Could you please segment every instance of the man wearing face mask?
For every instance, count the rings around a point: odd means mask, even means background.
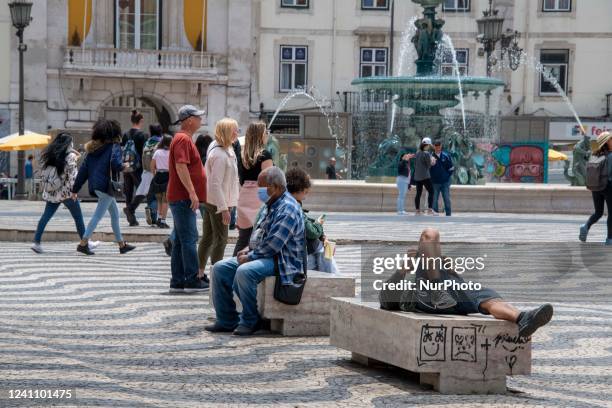
[[[236,335],[251,335],[264,327],[257,306],[257,285],[267,277],[274,276],[275,257],[283,285],[292,285],[295,276],[303,272],[304,252],[304,224],[300,205],[287,191],[285,175],[277,166],[263,170],[258,178],[258,196],[265,205],[262,209],[250,240],[249,247],[239,251],[237,257],[218,262],[213,266],[212,287],[212,296],[216,312],[216,324],[204,328],[211,332],[232,332]],[[233,291],[239,298],[243,308],[242,313],[238,314],[233,297]]]

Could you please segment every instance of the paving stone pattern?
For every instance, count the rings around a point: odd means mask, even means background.
[[[535,305],[524,292],[541,293],[550,291],[557,311],[553,322],[535,335],[533,350],[533,374],[529,377],[513,377],[507,382],[512,391],[506,395],[482,396],[444,396],[423,388],[407,372],[386,368],[365,368],[351,362],[349,353],[330,346],[328,338],[285,338],[274,335],[240,338],[229,335],[212,335],[202,330],[213,314],[206,295],[168,295],[169,261],[159,244],[142,244],[131,254],[119,257],[116,247],[104,243],[95,257],[75,256],[74,243],[48,243],[46,255],[34,255],[24,243],[0,243],[3,249],[0,253],[0,392],[5,398],[7,388],[74,388],[78,398],[74,401],[45,402],[44,406],[164,407],[242,406],[253,405],[283,407],[403,407],[407,406],[502,407],[612,407],[612,309],[605,285],[610,283],[608,277],[585,269],[578,280],[551,275],[538,276],[528,269],[515,279],[504,278],[503,271],[494,271],[485,278],[503,295],[521,300],[517,305],[526,308]],[[356,246],[338,247],[337,257],[342,273],[359,278],[360,247]],[[0,398],[0,407],[43,406],[40,402],[8,400]],[[577,290],[584,294],[582,300],[564,298],[563,291],[567,294]]]

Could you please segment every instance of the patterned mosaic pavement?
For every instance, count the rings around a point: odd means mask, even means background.
[[[444,396],[423,388],[408,373],[388,368],[366,369],[351,362],[349,353],[330,346],[327,338],[284,338],[274,335],[238,339],[230,335],[212,335],[202,330],[212,312],[208,304],[208,295],[168,295],[169,261],[159,244],[142,244],[131,254],[119,257],[114,246],[105,243],[94,257],[75,256],[73,243],[47,243],[47,254],[36,256],[24,243],[0,243],[0,407],[25,406],[44,406],[39,402],[10,400],[5,397],[9,388],[76,389],[76,401],[55,401],[58,406],[156,407],[245,406],[249,405],[291,407],[397,407],[410,406],[495,407],[612,407],[612,311],[609,270],[600,263],[589,263],[576,254],[569,257],[572,268],[556,266],[541,273],[532,268],[515,268],[515,276],[497,269],[480,278],[522,308],[531,307],[537,297],[554,302],[557,312],[552,323],[537,333],[534,339],[533,376],[509,378],[510,394],[494,396]],[[360,247],[340,246],[336,255],[343,274],[359,277]],[[545,247],[530,249],[542,253]],[[555,260],[554,251],[546,259]]]

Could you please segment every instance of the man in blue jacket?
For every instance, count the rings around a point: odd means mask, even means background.
[[[430,168],[431,179],[434,191],[433,200],[433,209],[436,214],[439,213],[439,196],[441,192],[443,198],[445,211],[447,216],[452,216],[451,207],[450,191],[451,177],[454,171],[454,165],[449,154],[441,150],[443,149],[440,141],[437,141],[434,145],[434,156],[436,160],[436,164]]]

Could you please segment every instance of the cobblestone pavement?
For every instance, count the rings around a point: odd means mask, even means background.
[[[464,242],[577,242],[578,227],[585,222],[587,217],[575,215],[551,215],[472,213],[459,213],[451,217],[413,216],[399,216],[388,213],[327,213],[326,234],[332,239],[347,243],[366,241],[389,241],[416,242],[423,228],[433,226],[439,228],[445,241]],[[33,233],[44,207],[43,202],[16,202],[0,201],[0,230],[21,229],[29,230]],[[48,225],[47,231],[75,231],[74,224],[67,210],[62,207]],[[122,231],[142,235],[166,235],[168,231],[146,226],[144,219],[144,211],[141,205],[138,214],[142,227],[129,228],[122,213]],[[605,219],[593,227],[589,237],[589,242],[600,243],[604,241]],[[95,207],[94,203],[83,203],[83,210],[86,224],[90,218]],[[111,232],[109,217],[104,217],[97,230]],[[230,237],[236,237],[236,231],[230,231]]]
[[[48,243],[45,255],[34,255],[24,243],[0,243],[0,354],[0,407],[37,406],[33,403],[6,399],[6,390],[12,388],[76,388],[75,406],[142,407],[260,406],[299,407],[427,406],[478,407],[612,407],[612,312],[609,271],[580,263],[572,276],[564,268],[554,268],[540,274],[526,267],[512,279],[506,271],[496,270],[481,278],[522,308],[532,307],[536,297],[554,302],[557,311],[553,321],[534,336],[533,375],[508,379],[510,394],[490,396],[445,396],[422,388],[408,373],[388,368],[365,368],[350,362],[350,353],[330,346],[328,338],[285,338],[274,335],[238,339],[230,335],[212,335],[202,330],[212,312],[208,304],[208,295],[168,295],[169,261],[159,244],[142,244],[131,254],[119,257],[115,246],[104,244],[94,257],[75,256],[73,243]],[[360,248],[356,246],[338,247],[337,257],[342,273],[358,277]]]

